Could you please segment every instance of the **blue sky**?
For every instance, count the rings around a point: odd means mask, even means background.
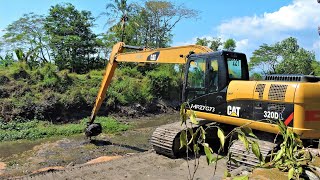
[[[218,37],[225,39],[232,38],[236,40],[237,44],[237,51],[245,52],[248,56],[263,43],[271,44],[291,36],[296,37],[300,45],[309,50],[315,51],[320,61],[320,39],[316,29],[320,23],[320,4],[317,4],[316,0],[225,0],[174,0],[178,4],[183,4],[187,7],[201,11],[198,19],[186,19],[180,22],[173,31],[173,38],[172,45],[182,45],[195,43],[196,37],[208,37],[206,38]],[[50,6],[64,2],[72,3],[78,10],[89,10],[96,17],[105,10],[105,5],[111,1],[93,0],[11,0],[0,0],[0,35],[4,34],[1,31],[9,24],[26,13],[33,12],[37,14],[47,14]],[[105,23],[105,19],[101,18],[96,21],[96,25],[93,30],[98,33],[106,31]],[[142,3],[144,1],[135,0]]]

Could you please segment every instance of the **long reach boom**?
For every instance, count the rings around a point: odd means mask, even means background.
[[[106,67],[105,74],[102,81],[91,115],[90,119],[87,125],[86,132],[85,132],[88,137],[95,136],[101,133],[101,128],[100,124],[93,124],[93,123],[98,112],[104,99],[105,99],[107,90],[110,84],[116,68],[117,68],[118,62],[148,63],[161,63],[182,64],[186,64],[186,58],[191,54],[205,53],[212,52],[212,50],[206,47],[197,45],[192,45],[172,47],[165,48],[151,49],[133,46],[129,46],[122,42],[118,42],[120,43],[115,44],[110,55],[110,58]],[[133,52],[127,52],[128,50]]]

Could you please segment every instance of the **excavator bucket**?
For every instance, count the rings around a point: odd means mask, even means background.
[[[95,136],[96,136],[100,134],[101,132],[102,134],[102,127],[100,123],[91,123],[93,124],[88,124],[85,130],[85,133],[86,137],[92,138],[90,137]]]

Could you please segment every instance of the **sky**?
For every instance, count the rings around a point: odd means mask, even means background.
[[[197,38],[209,38],[219,37],[223,40],[233,38],[236,42],[237,47],[236,51],[246,53],[249,58],[252,54],[252,52],[264,43],[273,44],[291,36],[297,38],[300,45],[307,50],[314,51],[318,60],[320,60],[320,38],[317,29],[320,24],[320,4],[315,0],[170,0],[173,2],[199,11],[199,17],[192,19],[185,19],[178,23],[173,32],[173,39],[171,45],[174,46],[190,44],[194,44]],[[0,0],[0,36],[3,35],[3,31],[9,24],[18,19],[25,13],[33,12],[36,14],[47,14],[49,10],[50,6],[60,3],[71,3],[79,10],[86,10],[91,11],[94,17],[98,17],[100,13],[105,11],[106,4],[112,0],[22,0]],[[100,16],[95,23],[94,32],[98,33],[105,32],[108,28],[105,26],[106,18]],[[135,0],[135,2],[145,2],[140,0]]]

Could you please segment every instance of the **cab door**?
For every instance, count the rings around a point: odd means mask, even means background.
[[[187,63],[185,76],[183,96],[183,102],[189,102],[190,108],[196,111],[225,115],[227,114],[227,103],[226,99],[227,89],[230,81],[235,80],[247,80],[249,79],[247,62],[244,54],[240,53],[223,51],[206,54],[198,55],[193,55],[189,58]]]
[[[185,84],[184,93],[185,101],[189,103],[191,109],[198,111],[210,113],[221,113],[226,108],[219,108],[221,104],[225,104],[225,97],[226,93],[221,88],[219,84],[219,78],[221,73],[219,69],[223,69],[220,64],[221,58],[218,54],[207,54],[205,55],[197,55],[190,57],[187,66],[185,78],[186,79]],[[217,108],[221,110],[217,111]]]

